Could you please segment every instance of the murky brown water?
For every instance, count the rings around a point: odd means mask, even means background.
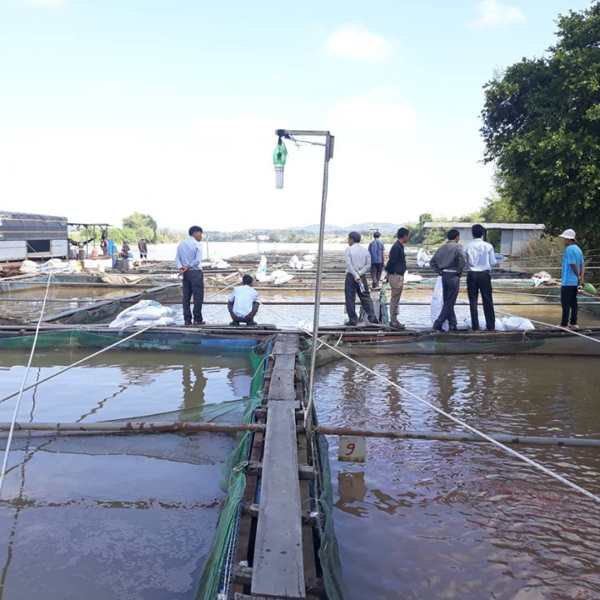
[[[488,445],[414,441],[371,440],[366,465],[337,463],[337,439],[333,438],[331,459],[335,497],[335,521],[345,579],[354,600],[437,599],[555,600],[600,598],[598,506]],[[18,437],[11,458],[11,470],[0,507],[0,599],[118,598],[140,600],[192,598],[215,527],[221,495],[216,484],[232,441],[223,436],[158,436],[67,438]],[[486,432],[544,435],[600,435],[600,413],[596,407],[600,376],[597,359],[558,357],[421,357],[366,358],[366,365]],[[244,397],[249,391],[251,371],[244,355],[187,355],[164,352],[112,352],[42,385],[37,392],[24,395],[20,420],[51,421],[97,421],[158,413]],[[451,423],[347,363],[336,362],[318,370],[317,403],[321,423],[390,428],[456,430]],[[599,450],[526,447],[519,450],[600,494]],[[27,355],[2,353],[0,357],[0,397],[19,388]],[[30,380],[40,379],[88,353],[60,351],[37,354]],[[259,322],[288,324],[312,318],[312,306],[284,307],[259,311]],[[560,307],[544,305],[541,298],[539,306],[507,307],[510,312],[557,323]],[[429,326],[429,306],[404,306],[400,318],[409,325]],[[339,324],[344,318],[342,306],[325,306],[322,312],[323,324]],[[227,322],[225,307],[205,307],[207,322]],[[310,299],[311,292],[292,295],[283,291],[260,295],[277,300]],[[0,403],[0,421],[9,421],[13,405]],[[581,313],[581,324],[598,324],[597,318]],[[506,301],[537,300],[520,295],[509,295]],[[424,300],[423,294],[408,293],[404,299]],[[459,320],[468,314],[467,306],[458,308]]]
[[[526,465],[485,444],[370,439],[366,465],[337,463],[337,438],[330,439],[335,500],[335,522],[345,580],[354,600],[437,599],[556,600],[600,598],[600,555],[598,514],[599,506]],[[600,413],[597,408],[600,373],[597,360],[544,357],[443,357],[400,357],[383,362],[376,358],[364,361],[370,368],[485,432],[600,437]],[[452,423],[348,363],[340,362],[319,369],[316,400],[321,423],[398,429],[457,430]],[[523,447],[519,450],[595,493],[600,494],[600,451],[595,449]]]
[[[193,599],[208,550],[212,542],[223,495],[218,487],[224,461],[235,445],[232,438],[215,434],[186,436],[170,434],[153,435],[44,437],[21,434],[14,440],[0,506],[0,599],[5,600],[120,599],[126,600]],[[252,374],[248,357],[240,353],[215,356],[136,352],[108,352],[24,395],[19,421],[94,421],[144,415],[247,397]],[[0,353],[0,397],[18,389],[23,376],[26,353]],[[37,380],[83,357],[86,353],[57,351],[36,355],[29,382]],[[10,421],[15,400],[0,404],[0,421]],[[4,448],[6,436],[2,434],[0,447]]]

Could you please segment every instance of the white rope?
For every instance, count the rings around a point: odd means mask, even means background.
[[[1,496],[7,468],[9,455],[19,410],[26,381],[28,377],[37,342],[40,328],[44,314],[47,299],[49,294],[50,284],[52,277],[51,273],[49,273],[44,297],[39,318],[36,326],[34,338],[31,350],[25,372],[18,395],[14,410],[5,450],[3,462],[0,471],[0,498]]]
[[[317,340],[323,345],[329,348],[354,364],[363,370],[371,374],[380,380],[398,389],[439,414],[447,418],[502,450],[535,468],[576,491],[599,503],[600,503],[600,497],[542,465],[522,454],[501,443],[482,432],[418,396],[407,389],[395,383],[359,362],[337,348],[321,340]],[[301,327],[298,327],[312,337],[314,337],[311,332]],[[278,314],[269,307],[266,307],[281,318],[285,318]]]

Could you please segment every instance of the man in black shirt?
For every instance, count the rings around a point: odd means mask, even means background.
[[[409,230],[401,226],[397,233],[397,240],[393,245],[390,251],[389,258],[385,268],[387,274],[385,280],[388,281],[391,289],[390,310],[390,327],[397,329],[404,329],[406,326],[398,321],[398,305],[402,294],[404,277],[406,270],[406,262],[404,246],[408,241],[409,237]]]

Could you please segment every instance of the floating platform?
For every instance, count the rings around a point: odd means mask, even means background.
[[[529,331],[493,332],[463,330],[458,332],[442,333],[427,329],[397,331],[386,328],[369,327],[364,329],[340,327],[323,327],[319,337],[351,356],[386,355],[440,355],[489,354],[493,355],[516,354],[600,356],[600,333],[600,327],[580,329],[580,335],[556,329],[537,329]],[[158,327],[143,331],[135,328],[116,329],[98,325],[78,326],[44,324],[40,329],[38,348],[76,347],[87,348],[103,348],[126,338],[131,338],[119,344],[118,349],[151,349],[196,352],[211,348],[247,348],[277,333],[294,333],[309,341],[310,335],[298,328],[269,325],[254,327],[219,325],[209,325],[194,327]],[[0,349],[30,349],[36,327],[31,325],[0,326]],[[319,351],[319,363],[328,362],[340,355],[324,346]]]

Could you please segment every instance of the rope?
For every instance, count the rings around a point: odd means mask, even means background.
[[[26,381],[28,377],[32,362],[42,321],[49,292],[52,276],[49,272],[47,281],[45,294],[39,318],[37,324],[31,350],[25,372],[18,395],[13,414],[3,460],[2,466],[0,470],[0,498],[1,495],[7,468],[9,455],[13,437],[18,414]]]
[[[359,362],[337,348],[321,340],[321,344],[345,358],[360,368],[376,377],[376,378],[406,394],[434,411],[473,433],[507,453],[537,469],[552,478],[593,500],[600,503],[600,497],[522,454],[512,449],[459,419],[421,398],[407,389],[395,383]],[[298,327],[311,337],[314,337],[311,332],[301,327]],[[274,310],[267,306],[268,309],[277,314]],[[281,315],[276,315],[282,318]]]

